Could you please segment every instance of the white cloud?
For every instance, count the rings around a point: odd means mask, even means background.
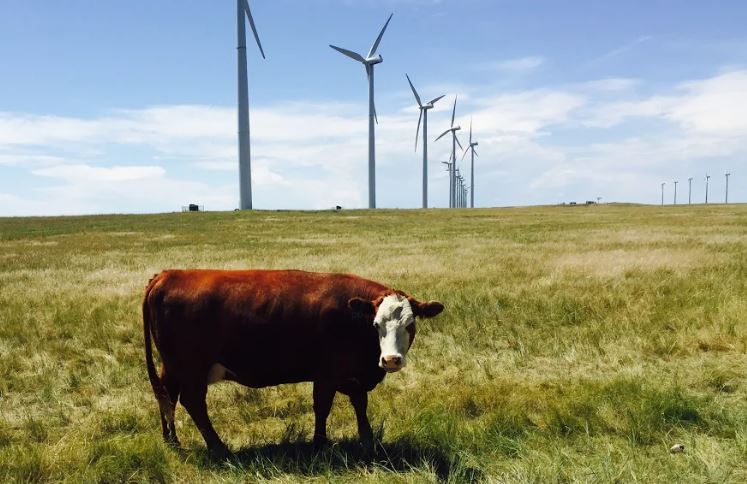
[[[646,42],[650,41],[654,37],[647,35],[642,35],[618,47],[612,49],[586,62],[589,64],[597,64],[617,57],[629,51]]]
[[[528,56],[524,57],[511,59],[506,59],[489,62],[483,62],[476,65],[475,68],[479,70],[490,71],[496,71],[517,73],[529,71],[533,70],[541,66],[545,62],[544,58],[537,56]]]
[[[640,80],[609,78],[563,87],[483,94],[462,86],[456,114],[463,143],[472,117],[480,156],[476,161],[478,204],[485,205],[557,202],[578,192],[587,198],[600,194],[607,199],[647,201],[645,182],[694,166],[744,158],[747,153],[747,115],[741,107],[747,105],[747,71],[732,71],[706,79],[684,82],[650,97],[635,97]],[[93,119],[0,112],[0,170],[24,170],[41,181],[21,188],[0,184],[2,214],[169,211],[193,201],[212,209],[233,209],[237,204],[235,109],[226,107],[188,105],[114,111]],[[367,205],[367,123],[365,106],[330,103],[289,103],[252,109],[252,159],[255,206],[259,208],[327,208],[337,204],[352,208]],[[381,113],[377,130],[377,191],[379,206],[419,206],[421,152],[412,152],[417,116],[410,99],[402,100],[399,108]],[[449,140],[432,141],[449,123],[453,98],[439,103],[429,116],[430,200],[443,207],[446,202],[446,180],[438,161],[448,158],[451,147]],[[625,120],[655,121],[657,129],[615,130]],[[568,130],[574,131],[575,142],[561,134]],[[427,85],[425,92],[440,92]]]
[[[747,104],[747,71],[741,70],[722,74],[712,78],[681,83],[675,89],[676,95],[657,95],[635,101],[616,102],[597,106],[583,123],[588,126],[603,127],[608,128],[630,118],[645,117],[675,122],[684,129],[694,133],[707,134],[726,137],[747,135],[747,112],[744,108]]]
[[[582,85],[583,88],[590,89],[595,91],[610,92],[626,91],[638,86],[642,83],[640,79],[626,78],[606,78],[587,82]]]
[[[36,175],[60,179],[72,183],[76,184],[82,181],[86,183],[111,182],[118,182],[140,180],[150,178],[160,178],[165,174],[165,170],[159,166],[126,166],[96,167],[80,164],[73,165],[60,165],[37,169],[31,172]]]
[[[540,131],[548,126],[566,121],[573,111],[583,106],[586,102],[585,98],[579,95],[561,91],[544,89],[505,94],[484,98],[474,103],[480,109],[473,114],[475,123],[480,125],[480,129],[484,132],[499,134],[504,133],[519,133],[532,136],[538,135]]]
[[[687,128],[696,132],[725,136],[747,136],[747,75],[747,71],[735,71],[704,80],[687,82],[680,85],[680,90],[684,91],[683,95],[675,98],[666,114],[669,118],[680,123]]]

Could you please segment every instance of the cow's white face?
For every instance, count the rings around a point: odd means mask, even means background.
[[[373,323],[378,332],[381,352],[378,365],[388,372],[395,372],[406,366],[406,355],[411,345],[415,335],[415,316],[408,299],[400,295],[392,294],[383,298],[376,312]]]
[[[380,347],[379,366],[388,372],[396,372],[406,365],[406,355],[412,344],[416,333],[415,318],[431,318],[436,316],[444,310],[444,305],[437,301],[421,302],[413,298],[397,293],[379,297],[373,301],[358,297],[354,297],[348,300],[348,305],[354,319],[362,319],[369,322],[373,316],[373,325],[378,333]]]

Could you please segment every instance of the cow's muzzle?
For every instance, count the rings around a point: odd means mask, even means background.
[[[395,372],[400,370],[404,365],[404,360],[402,356],[398,355],[390,355],[386,356],[382,356],[378,365],[383,369],[388,372]]]

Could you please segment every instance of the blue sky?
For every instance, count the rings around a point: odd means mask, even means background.
[[[666,180],[666,200],[671,202],[673,180],[679,180],[678,201],[687,200],[687,178],[693,176],[693,201],[703,200],[703,176],[711,173],[711,200],[723,201],[724,171],[731,171],[730,201],[747,201],[747,39],[744,28],[747,3],[738,1],[700,2],[662,1],[332,0],[252,0],[251,6],[268,60],[263,61],[249,38],[249,61],[254,201],[255,208],[326,208],[337,204],[352,208],[367,206],[367,89],[364,68],[328,48],[330,43],[365,53],[391,11],[395,14],[379,49],[385,61],[376,67],[377,129],[377,199],[379,207],[419,207],[421,198],[421,153],[412,151],[418,114],[404,75],[407,71],[424,98],[447,94],[430,116],[430,205],[446,206],[448,181],[438,162],[447,158],[451,143],[434,138],[448,126],[451,104],[458,93],[457,118],[464,142],[471,117],[478,142],[475,197],[477,206],[525,205],[600,198],[604,201],[658,203],[661,182]],[[192,201],[220,211],[237,207],[235,2],[231,0],[43,1],[0,0],[0,215],[172,211]]]

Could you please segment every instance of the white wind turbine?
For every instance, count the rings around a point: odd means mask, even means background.
[[[448,161],[441,161],[442,164],[446,165],[446,170],[449,174],[449,206],[451,209],[452,195],[453,189],[452,185],[453,181],[451,175],[453,164],[451,156]]]
[[[471,178],[470,183],[470,202],[471,208],[474,208],[474,160],[475,156],[478,156],[476,152],[475,147],[479,145],[478,141],[473,142],[472,133],[472,120],[470,120],[470,125],[469,144],[463,155],[462,160],[463,161],[467,151],[471,151],[471,169],[470,173]]]
[[[451,157],[453,161],[451,168],[450,177],[451,181],[450,186],[451,187],[450,194],[450,208],[454,208],[456,205],[456,177],[455,173],[456,163],[456,145],[458,144],[461,150],[463,148],[457,137],[456,131],[461,130],[460,126],[454,126],[456,105],[457,101],[457,96],[455,96],[454,104],[451,121],[451,127],[442,133],[435,141],[437,141],[448,133],[452,132],[452,153]]]
[[[415,151],[417,151],[418,137],[420,130],[421,119],[423,122],[423,164],[422,175],[423,179],[422,204],[422,208],[428,208],[428,203],[427,191],[428,165],[427,136],[428,116],[428,110],[433,108],[435,103],[445,96],[443,95],[435,98],[424,105],[422,104],[421,99],[413,85],[408,75],[406,74],[407,79],[414,95],[420,111],[415,141]]]
[[[245,21],[248,20],[263,59],[265,57],[248,2],[248,0],[237,0],[238,72],[238,123],[239,145],[239,172],[240,206],[241,210],[252,209],[251,167],[250,146],[249,112],[248,93],[246,42]]]
[[[459,201],[458,207],[462,208],[466,207],[466,187],[464,183],[465,180],[461,173],[457,173],[457,177],[459,186],[459,193],[458,197]]]
[[[375,54],[380,43],[384,33],[393,15],[391,13],[365,58],[361,55],[352,51],[332,45],[330,47],[347,56],[361,63],[365,66],[369,83],[369,164],[368,168],[369,182],[369,208],[376,208],[375,179],[375,131],[374,122],[378,124],[375,107],[374,96],[374,66],[384,61],[382,56]]]

